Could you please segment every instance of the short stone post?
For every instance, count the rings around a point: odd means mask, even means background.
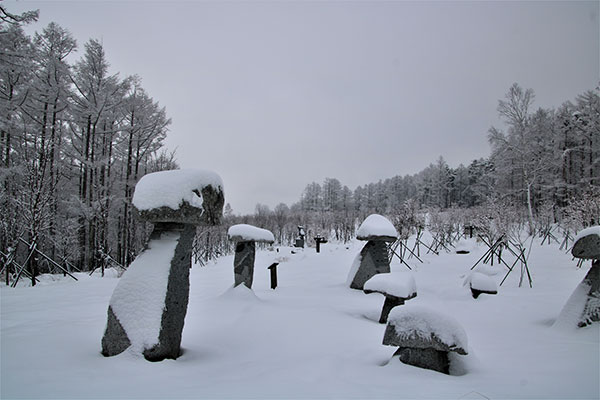
[[[582,281],[577,287],[563,308],[555,324],[573,327],[584,327],[591,324],[600,322],[600,226],[596,226],[581,230],[575,239],[575,243],[572,249],[572,255],[576,258],[593,260],[591,268]]]
[[[234,287],[244,283],[248,288],[252,288],[255,257],[255,242],[272,244],[274,241],[274,236],[270,231],[247,224],[239,224],[230,227],[228,231],[228,238],[236,243],[234,262]]]
[[[270,288],[274,290],[277,286],[278,285],[277,278],[277,267],[279,263],[276,262],[272,264],[267,268],[270,270]]]
[[[329,241],[325,238],[319,235],[316,235],[314,239],[316,244],[316,252],[319,253],[320,253],[320,245],[328,242]]]
[[[212,172],[196,170],[175,170],[152,173],[144,176],[136,186],[132,202],[138,211],[141,219],[155,225],[146,248],[139,254],[120,279],[110,299],[107,324],[102,341],[102,355],[114,356],[128,349],[143,356],[150,361],[159,361],[166,358],[175,359],[180,355],[180,345],[189,296],[189,270],[191,266],[191,251],[197,225],[215,225],[219,223],[222,213],[224,198],[221,179]]]
[[[397,240],[398,234],[391,222],[386,218],[377,214],[372,214],[365,219],[357,231],[357,239],[362,240],[367,242],[355,260],[348,277],[350,288],[362,290],[366,281],[377,274],[390,272],[388,253],[386,242],[393,242]]]
[[[402,273],[380,273],[369,279],[364,285],[363,291],[367,294],[374,293],[384,294],[385,298],[379,320],[381,324],[386,323],[390,312],[394,307],[402,305],[407,301],[417,296],[416,284],[413,275]]]

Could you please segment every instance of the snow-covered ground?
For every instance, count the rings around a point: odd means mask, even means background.
[[[381,345],[385,326],[377,323],[384,296],[349,289],[345,283],[351,264],[364,242],[355,242],[347,245],[331,243],[322,246],[320,255],[312,248],[292,254],[290,248],[257,251],[253,292],[241,285],[233,290],[233,256],[224,257],[213,263],[192,269],[190,301],[182,341],[184,353],[179,359],[152,363],[126,352],[108,359],[100,355],[100,341],[105,327],[108,302],[118,281],[117,276],[101,278],[79,274],[80,282],[46,277],[38,287],[1,288],[1,389],[0,398],[425,398],[477,399],[534,398],[599,398],[599,324],[578,330],[551,326],[591,263],[578,270],[575,261],[555,246],[534,247],[529,260],[534,286],[518,288],[519,270],[513,272],[495,296],[481,295],[476,301],[463,283],[472,266],[486,249],[475,245],[471,254],[442,253],[438,256],[420,251],[425,263],[410,259],[419,294],[408,303],[433,309],[458,321],[468,336],[469,352],[452,367],[462,375],[450,376],[409,366],[390,359],[396,348]],[[268,265],[279,258],[277,290],[270,290]],[[499,284],[506,268],[481,265]],[[395,257],[391,271],[408,271]]]

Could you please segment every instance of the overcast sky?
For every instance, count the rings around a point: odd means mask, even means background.
[[[536,107],[555,107],[598,85],[600,78],[599,2],[455,2],[255,1],[241,2],[171,1],[3,1],[9,12],[40,9],[40,19],[32,28],[39,31],[53,20],[75,35],[81,50],[90,37],[102,40],[113,73],[140,75],[144,89],[166,109],[173,122],[165,144],[176,151],[181,168],[214,169],[225,181],[226,199],[237,213],[252,213],[257,202],[271,206],[297,201],[306,184],[333,176],[351,188],[397,175],[414,174],[442,155],[453,168],[489,154],[487,131],[491,125],[500,126],[495,107],[513,82],[536,91]]]

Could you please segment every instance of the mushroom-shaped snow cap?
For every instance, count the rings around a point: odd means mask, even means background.
[[[224,203],[224,196],[222,180],[217,174],[211,171],[188,169],[153,172],[143,176],[137,184],[132,199],[132,203],[139,212],[141,219],[153,223],[167,222],[200,225],[217,225],[220,221]]]
[[[588,259],[600,259],[600,226],[594,226],[582,230],[577,235],[575,239],[575,243],[572,249],[572,255],[577,258]]]
[[[364,220],[357,231],[357,239],[367,241],[376,240],[393,242],[397,240],[398,233],[392,223],[384,216],[377,214],[371,214]]]
[[[363,289],[366,294],[375,292],[404,299],[409,299],[416,297],[417,291],[415,280],[412,274],[394,272],[396,273],[380,273],[375,275],[365,282]]]
[[[228,230],[228,235],[229,239],[236,242],[240,242],[249,241],[263,243],[268,243],[270,244],[274,242],[274,236],[270,231],[247,224],[240,224],[231,226]]]
[[[402,348],[425,349],[433,349],[439,351],[452,351],[462,355],[466,355],[468,346],[466,333],[457,321],[452,318],[427,308],[413,305],[406,305],[402,307],[395,307],[390,313],[383,341],[383,345],[397,346]]]

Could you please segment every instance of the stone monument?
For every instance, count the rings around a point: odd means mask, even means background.
[[[272,244],[274,241],[274,236],[270,231],[247,224],[239,224],[229,227],[228,234],[229,239],[235,242],[234,273],[234,287],[243,284],[251,290],[253,280],[256,242]]]
[[[220,222],[224,202],[223,185],[218,175],[209,171],[193,170],[173,170],[153,173],[143,176],[136,186],[132,202],[139,214],[140,219],[154,224],[154,228],[146,247],[136,258],[121,278],[114,291],[109,303],[107,325],[102,341],[102,355],[114,356],[128,349],[135,353],[142,354],[148,361],[159,361],[166,358],[175,359],[180,355],[180,344],[189,295],[189,270],[191,266],[191,251],[197,225],[215,225]]]
[[[363,290],[365,282],[375,275],[381,273],[390,273],[390,265],[388,255],[387,242],[393,242],[397,240],[398,234],[392,223],[386,218],[377,214],[372,214],[365,219],[357,231],[357,239],[362,240],[367,242],[355,260],[348,277],[349,286],[354,289]]]

